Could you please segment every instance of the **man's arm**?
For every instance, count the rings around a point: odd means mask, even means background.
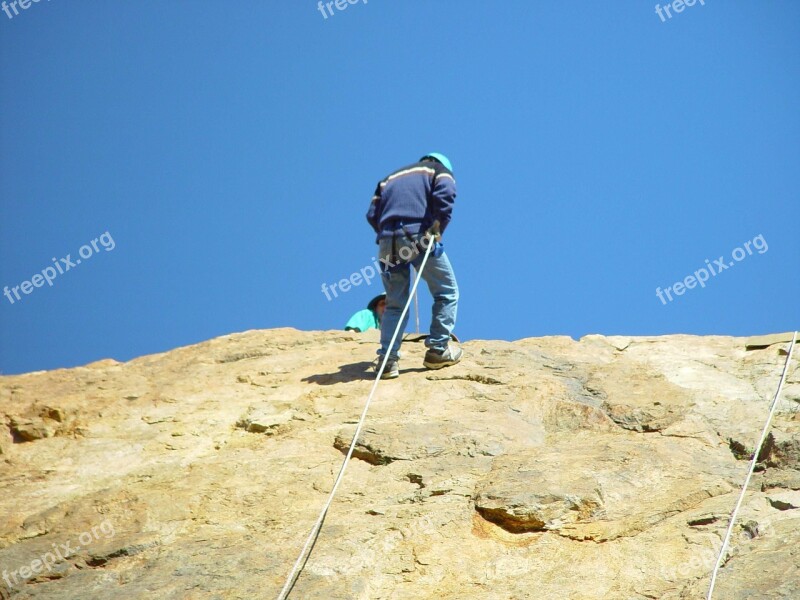
[[[451,219],[454,204],[456,196],[456,183],[452,174],[444,168],[436,170],[432,186],[431,197],[429,203],[431,214],[434,220],[438,220],[440,225],[439,231],[443,233]]]
[[[366,216],[367,220],[377,235],[380,231],[379,228],[381,213],[381,186],[379,182],[372,199]]]

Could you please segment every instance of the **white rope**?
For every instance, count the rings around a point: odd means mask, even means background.
[[[414,295],[415,314],[416,328],[416,333],[419,334],[420,332],[419,309],[418,295],[416,292]]]
[[[757,462],[759,454],[768,434],[772,419],[779,403],[778,401],[788,372],[788,367],[790,363],[793,350],[797,337],[797,331],[795,331],[789,348],[787,357],[778,388],[773,399],[768,418],[763,430],[760,440],[754,452],[751,462],[749,471],[743,486],[736,505],[730,519],[729,525],[717,560],[714,568],[708,593],[707,600],[711,600],[716,582],[718,572],[724,558],[737,517],[740,508],[747,490]]]
[[[416,276],[415,281],[390,342],[363,410],[350,446],[334,485],[322,510],[283,588],[278,596],[278,600],[283,600],[287,598],[306,562],[324,521],[326,514],[332,503],[334,496],[343,477],[349,461],[353,453],[366,417],[372,399],[384,370],[405,316],[408,311],[411,301],[415,294],[423,270],[434,244],[430,237],[424,257]]]

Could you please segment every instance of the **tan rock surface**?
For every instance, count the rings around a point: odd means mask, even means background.
[[[743,338],[680,336],[647,338],[588,336],[577,342],[565,337],[467,342],[463,363],[437,372],[422,369],[422,344],[405,344],[400,379],[381,382],[365,429],[313,553],[291,596],[300,599],[594,599],[627,600],[704,598],[718,549],[785,362],[781,344],[745,352]],[[374,357],[375,335],[278,329],[231,335],[122,364],[109,359],[73,369],[0,377],[0,514],[0,597],[13,599],[276,598],[332,486],[373,380],[366,370]],[[747,496],[716,599],[800,599],[800,373],[795,356],[772,433]]]

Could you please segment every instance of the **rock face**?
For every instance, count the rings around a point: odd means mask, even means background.
[[[422,369],[423,345],[405,343],[399,380],[381,381],[356,450],[312,554],[290,597],[300,599],[594,599],[627,600],[704,598],[717,554],[784,365],[783,344],[745,352],[743,338],[679,336],[636,338],[588,336],[578,341],[560,337],[466,343],[463,362],[438,372]],[[181,599],[276,598],[339,472],[373,379],[367,370],[376,348],[376,335],[279,329],[231,335],[122,364],[108,360],[73,369],[0,377],[0,514],[0,597],[6,599]],[[715,599],[800,599],[800,373],[794,356],[773,427],[737,523],[728,561],[720,572]]]

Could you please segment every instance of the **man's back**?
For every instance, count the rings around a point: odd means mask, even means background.
[[[437,219],[440,224],[440,231],[444,231],[450,220],[456,195],[456,186],[454,177],[450,170],[439,162],[426,160],[405,166],[389,175],[378,184],[367,214],[367,219],[380,238],[389,236],[402,225],[410,233],[415,234],[425,230]]]

